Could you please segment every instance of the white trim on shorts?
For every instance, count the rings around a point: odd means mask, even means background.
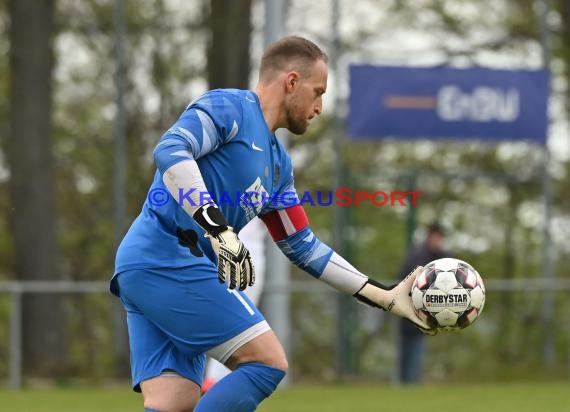
[[[244,345],[267,331],[271,329],[266,320],[264,320],[247,329],[229,340],[207,351],[206,354],[224,364],[234,352]]]

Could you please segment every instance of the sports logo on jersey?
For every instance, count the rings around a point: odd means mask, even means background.
[[[264,187],[261,182],[261,178],[257,177],[253,183],[247,188],[241,196],[240,201],[240,205],[244,212],[248,220],[250,220],[257,216],[263,207],[265,202],[269,197],[268,193]]]

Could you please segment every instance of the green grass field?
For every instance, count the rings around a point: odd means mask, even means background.
[[[379,412],[450,411],[475,412],[570,412],[570,383],[543,383],[513,384],[497,383],[481,385],[449,385],[413,387],[395,387],[387,385],[367,385],[294,386],[280,390],[261,405],[259,412]],[[131,392],[127,387],[110,389],[53,389],[12,391],[4,390],[0,391],[0,410],[22,412],[119,412],[142,411],[142,402],[140,396]]]

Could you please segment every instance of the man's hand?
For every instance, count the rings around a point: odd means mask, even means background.
[[[437,330],[426,323],[425,321],[418,317],[413,307],[411,297],[411,291],[413,283],[416,277],[424,268],[419,266],[403,280],[398,284],[387,287],[370,278],[358,293],[354,294],[356,298],[365,303],[372,306],[378,307],[410,321],[419,329],[423,332],[430,335],[435,335]]]
[[[229,279],[229,289],[239,288],[239,290],[243,290],[248,286],[253,286],[255,279],[254,267],[249,252],[228,223],[215,203],[207,203],[196,210],[193,217],[196,221],[206,232],[205,236],[211,239],[212,246],[218,257],[218,278],[221,283],[225,283]]]
[[[229,278],[229,289],[235,289],[237,285],[239,290],[243,290],[248,286],[253,286],[255,279],[255,272],[250,253],[237,236],[230,226],[226,230],[220,233],[215,236],[207,235],[211,240],[214,250],[218,256],[218,278],[221,283],[225,283]]]

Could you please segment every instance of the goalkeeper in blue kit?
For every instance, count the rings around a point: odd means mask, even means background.
[[[389,311],[408,320],[429,333],[428,326],[414,314],[409,293],[418,269],[398,285],[386,287],[361,273],[314,235],[302,205],[290,199],[295,190],[291,159],[274,134],[278,128],[285,128],[295,134],[303,134],[312,119],[322,112],[322,97],[327,87],[327,56],[317,45],[302,37],[285,37],[269,46],[262,58],[256,90],[220,89],[209,91],[189,104],[169,130],[164,134],[154,149],[154,159],[157,169],[143,208],[119,246],[111,289],[120,299],[126,310],[130,345],[133,388],[143,394],[145,411],[195,411],[199,412],[252,411],[275,390],[287,370],[287,360],[282,346],[261,313],[242,291],[255,282],[255,269],[249,253],[236,234],[255,216],[260,216],[277,245],[292,262],[313,276],[367,304]],[[200,393],[206,354],[216,359],[233,371],[200,398]],[[235,202],[236,193],[240,194],[240,202]]]

